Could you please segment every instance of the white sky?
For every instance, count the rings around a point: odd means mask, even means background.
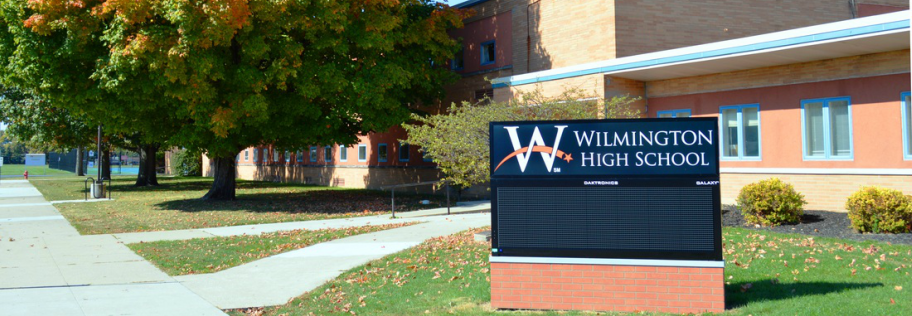
[[[456,5],[463,2],[467,1],[469,0],[450,0],[446,1],[437,1],[439,2],[443,2],[448,4],[451,6]]]

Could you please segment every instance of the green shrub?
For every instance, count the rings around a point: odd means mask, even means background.
[[[782,224],[799,222],[803,212],[803,206],[807,204],[803,195],[794,190],[792,185],[781,181],[777,178],[772,178],[747,185],[742,188],[737,198],[738,207],[748,222],[768,226],[776,226]]]
[[[199,176],[202,174],[201,165],[201,153],[189,150],[182,149],[173,151],[171,155],[171,169],[173,175],[184,176]]]
[[[860,232],[889,233],[897,233],[908,232],[912,223],[912,198],[897,190],[871,186],[862,188],[851,195],[847,200],[846,207],[853,228]]]

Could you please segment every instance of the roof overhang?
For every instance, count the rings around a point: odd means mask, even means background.
[[[494,88],[534,83],[595,74],[603,74],[643,81],[652,81],[695,76],[774,66],[908,49],[910,45],[910,10],[771,33],[743,38],[645,54],[494,79]]]

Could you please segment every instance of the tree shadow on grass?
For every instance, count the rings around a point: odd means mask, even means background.
[[[210,212],[214,211],[233,212],[336,215],[336,214],[389,212],[391,207],[389,195],[381,191],[359,190],[318,189],[307,191],[295,192],[245,193],[239,190],[236,201],[204,201],[197,199],[185,199],[164,201],[154,205],[161,209],[176,210],[182,212]],[[396,195],[396,212],[438,207],[445,204],[445,200],[438,196],[411,194]],[[431,204],[425,205],[421,204],[420,200],[429,200]]]
[[[725,285],[726,301],[726,309],[732,309],[742,307],[752,302],[789,299],[801,296],[820,295],[884,286],[882,283],[845,283],[823,282],[777,283],[770,279],[751,282],[742,282]],[[743,292],[742,292],[744,287],[750,287]]]
[[[123,192],[169,192],[192,191],[201,191],[201,197],[212,186],[213,178],[205,178],[188,177],[184,178],[171,178],[159,179],[160,186],[146,186],[140,187],[134,186],[135,179],[128,178],[112,179],[111,184],[113,190]],[[282,187],[319,187],[315,185],[311,185],[257,181],[246,181],[238,179],[236,185],[238,190],[251,189],[284,188]]]

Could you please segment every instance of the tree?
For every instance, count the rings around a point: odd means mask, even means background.
[[[630,107],[631,103],[639,99],[627,97],[616,97],[609,99],[593,98],[578,89],[568,89],[559,96],[552,98],[543,97],[541,91],[534,91],[516,96],[509,102],[481,102],[477,104],[464,103],[460,105],[452,105],[445,114],[423,116],[416,114],[412,115],[413,122],[402,125],[408,133],[407,143],[419,146],[425,155],[433,159],[445,176],[445,180],[451,181],[458,186],[464,187],[489,182],[490,173],[489,122],[500,121],[554,120],[609,118],[631,118],[639,116],[639,111]]]
[[[0,64],[8,74],[3,83],[28,86],[43,96],[68,99],[67,108],[80,108],[90,116],[115,121],[114,130],[125,131],[128,113],[157,113],[144,116],[160,129],[175,129],[166,133],[175,146],[204,151],[214,162],[214,182],[204,199],[235,199],[235,155],[244,148],[267,143],[286,148],[302,148],[311,144],[354,143],[358,134],[385,130],[408,119],[411,105],[440,98],[443,85],[455,79],[455,75],[442,66],[459,47],[446,31],[461,26],[466,13],[431,0],[251,1],[236,0],[178,1],[124,0],[92,1],[11,0],[3,3],[3,19],[10,29],[0,31]]]
[[[4,131],[0,131],[0,153],[4,159],[4,163],[11,164],[24,164],[24,157],[28,152],[28,148],[23,144],[10,137],[9,134]]]

